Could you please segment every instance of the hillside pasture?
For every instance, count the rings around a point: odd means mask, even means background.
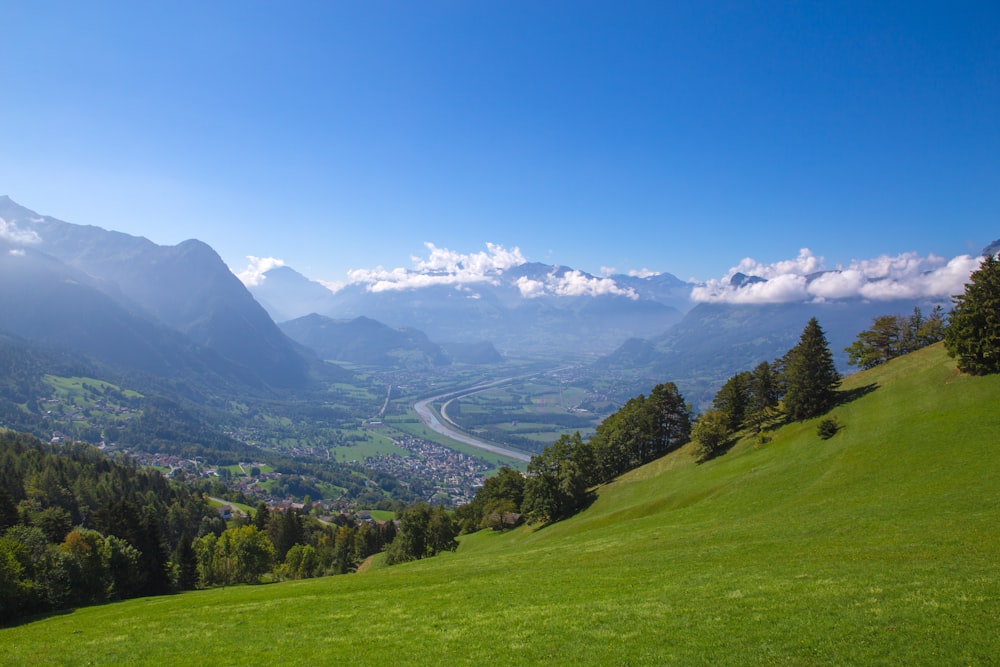
[[[252,655],[276,665],[332,664],[509,665],[560,664],[593,665],[730,664],[752,665],[995,664],[1000,649],[1000,465],[994,451],[1000,430],[1000,377],[961,376],[938,345],[849,378],[843,388],[859,390],[831,414],[842,427],[829,441],[816,435],[817,419],[774,430],[766,444],[750,436],[718,458],[698,466],[686,447],[604,486],[588,511],[546,528],[524,527],[502,534],[485,531],[463,537],[458,552],[362,574],[260,586],[240,586],[87,608],[0,631],[7,664],[244,664]]]

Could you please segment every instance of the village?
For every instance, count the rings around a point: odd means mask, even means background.
[[[387,473],[403,481],[416,478],[434,484],[434,494],[427,501],[456,505],[464,504],[472,499],[476,489],[483,485],[485,473],[492,467],[483,460],[416,437],[406,436],[393,442],[409,453],[408,457],[396,454],[365,457],[364,464],[366,468]]]
[[[53,444],[76,441],[89,441],[107,454],[119,452],[133,458],[138,465],[155,467],[171,478],[205,479],[222,482],[233,491],[249,499],[262,500],[272,507],[282,507],[291,503],[300,503],[304,498],[273,494],[273,488],[282,486],[283,476],[261,461],[242,462],[234,466],[218,466],[215,462],[198,457],[190,458],[166,452],[147,452],[138,447],[125,447],[104,437],[112,431],[107,425],[126,423],[142,413],[133,405],[118,405],[100,398],[83,409],[65,396],[39,397],[38,402],[44,413],[55,421],[49,439]],[[399,479],[399,485],[413,489],[421,499],[430,503],[457,506],[470,501],[492,466],[481,459],[420,438],[404,435],[393,442],[408,454],[370,456],[356,463],[368,470]],[[332,514],[355,510],[354,502],[331,493],[315,493],[310,499],[317,513]],[[330,458],[336,449],[311,447],[304,451],[288,452],[294,457]],[[372,492],[379,492],[377,485],[372,485]],[[316,480],[308,480],[311,486],[316,486]]]

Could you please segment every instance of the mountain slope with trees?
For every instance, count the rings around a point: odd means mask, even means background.
[[[689,445],[603,486],[589,509],[543,529],[528,527],[464,536],[457,552],[360,575],[265,586],[250,586],[94,607],[0,632],[11,665],[55,661],[82,649],[95,664],[122,661],[163,662],[195,651],[200,659],[229,664],[248,651],[266,653],[294,638],[295,652],[279,651],[289,664],[350,659],[358,665],[417,660],[426,664],[626,663],[857,664],[991,663],[1000,645],[995,634],[1000,586],[997,579],[1000,461],[990,455],[999,429],[1000,375],[978,377],[960,373],[939,344],[845,378],[841,391],[857,397],[831,411],[843,428],[827,441],[817,436],[815,419],[785,425],[764,445],[750,435],[722,457],[697,465]],[[498,631],[506,648],[497,651]]]
[[[158,341],[168,336],[156,329],[165,329],[198,354],[198,347],[229,363],[223,365],[243,382],[286,388],[306,387],[317,365],[285,336],[212,248],[195,239],[173,246],[161,246],[143,238],[90,226],[76,225],[35,213],[3,195],[0,199],[0,218],[25,230],[35,239],[3,253],[5,276],[24,282],[22,291],[34,300],[34,309],[21,305],[11,313],[33,316],[32,310],[44,311],[52,321],[43,328],[59,330],[59,324],[71,326],[74,336],[63,335],[58,342],[70,348],[78,337],[106,341],[106,347],[95,350],[84,345],[74,348],[90,353],[101,352],[109,361],[142,363],[159,355]],[[115,356],[118,329],[130,330],[142,326],[153,332],[142,355],[124,359]],[[29,335],[25,331],[5,326],[19,335]],[[39,281],[52,286],[42,291]]]

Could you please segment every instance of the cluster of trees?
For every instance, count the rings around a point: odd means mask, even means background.
[[[47,445],[28,435],[5,430],[0,433],[0,623],[11,622],[26,615],[101,602],[220,585],[257,582],[264,576],[292,579],[350,572],[369,556],[384,550],[396,537],[395,523],[354,522],[341,515],[334,524],[326,524],[298,510],[270,511],[262,501],[250,516],[239,517],[227,524],[203,494],[178,481],[169,481],[157,470],[139,468],[128,459],[110,459],[94,447],[85,444]],[[406,519],[408,541],[397,560],[424,557],[455,546],[456,527],[441,509],[416,508],[403,517],[428,515],[426,537],[419,533],[420,520]]]
[[[944,339],[947,325],[942,307],[936,306],[929,317],[924,318],[919,308],[915,308],[911,316],[893,315],[884,315],[874,318],[871,328],[858,334],[857,340],[844,350],[848,353],[848,364],[864,369],[869,369],[893,359]]]
[[[195,539],[190,547],[194,557],[197,586],[203,587],[259,582],[266,574],[277,579],[301,579],[351,572],[368,557],[385,549],[396,538],[396,526],[391,521],[380,524],[365,521],[355,522],[342,515],[332,524],[326,524],[296,508],[283,511],[269,509],[264,502],[259,502],[251,516],[234,518],[231,526],[220,533],[207,533]]]
[[[797,346],[773,363],[762,363],[751,372],[740,373],[730,378],[715,396],[712,408],[700,416],[692,431],[699,460],[710,458],[724,448],[738,430],[752,426],[761,431],[764,424],[778,417],[801,420],[821,415],[832,407],[840,380],[822,330],[814,318],[807,325]],[[874,318],[872,327],[858,334],[857,339],[846,349],[849,364],[868,369],[942,340],[951,356],[957,357],[959,370],[972,374],[1000,373],[1000,258],[991,254],[971,276],[963,294],[953,297],[954,307],[946,321],[943,309],[938,305],[927,318],[917,307],[910,316],[885,315]],[[829,437],[837,431],[836,421],[828,420],[819,426],[821,437]]]
[[[521,521],[520,509],[523,502],[525,482],[525,477],[520,472],[503,465],[497,474],[485,480],[483,486],[478,489],[472,501],[458,507],[454,513],[461,532],[466,533],[486,528],[501,531],[518,525]]]
[[[712,407],[699,417],[692,430],[692,438],[696,442],[695,455],[700,462],[716,455],[725,448],[737,431],[751,427],[760,432],[769,423],[778,418],[786,418],[793,421],[805,420],[825,413],[834,405],[841,378],[835,367],[826,337],[816,318],[811,318],[802,332],[799,342],[782,357],[772,362],[763,362],[751,371],[744,371],[729,378],[716,395]]]
[[[571,516],[587,505],[592,497],[590,489],[636,467],[643,465],[679,447],[688,441],[691,425],[690,411],[673,382],[656,385],[648,397],[641,395],[632,399],[598,426],[594,435],[585,441],[579,433],[564,435],[529,461],[525,478],[511,469],[504,469],[480,488],[472,502],[458,511],[460,526],[466,530],[488,527],[500,530],[514,524],[522,515],[530,521],[554,522]]]
[[[910,317],[886,315],[874,319],[872,328],[859,334],[857,340],[847,348],[850,363],[864,369],[871,368],[891,359],[943,340],[948,353],[956,358],[959,370],[976,375],[1000,372],[1000,259],[995,253],[985,257],[979,268],[971,274],[963,294],[953,296],[953,308],[945,322],[944,311],[939,305],[926,320],[917,307]]]
[[[403,511],[398,519],[400,523],[398,533],[386,550],[386,564],[391,565],[434,556],[444,551],[454,551],[458,545],[456,538],[459,533],[459,526],[450,513],[439,505],[431,506],[426,503],[420,503]]]
[[[155,595],[194,586],[181,576],[180,554],[193,536],[205,531],[225,530],[225,524],[203,496],[180,484],[168,482],[159,471],[140,469],[127,460],[111,460],[89,445],[54,446],[41,443],[33,436],[8,431],[0,432],[0,619],[8,621],[25,614],[136,596]]]
[[[1000,372],[1000,301],[1000,259],[995,255],[989,255],[983,262],[978,270],[972,273],[963,294],[953,297],[954,305],[949,317],[949,325],[945,333],[945,345],[950,355],[956,357],[959,369],[967,373],[978,375]]]

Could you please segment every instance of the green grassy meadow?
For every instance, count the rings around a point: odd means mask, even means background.
[[[572,519],[541,529],[523,527],[506,534],[483,532],[463,537],[459,552],[362,574],[268,585],[233,587],[91,607],[0,631],[0,651],[6,664],[169,664],[534,665],[689,665],[996,665],[1000,654],[1000,424],[1000,377],[961,377],[939,344],[846,380],[844,388],[859,396],[832,411],[842,429],[828,441],[816,436],[816,419],[774,431],[766,445],[750,437],[718,459],[697,466],[686,448],[632,472],[601,489],[593,506]]]

